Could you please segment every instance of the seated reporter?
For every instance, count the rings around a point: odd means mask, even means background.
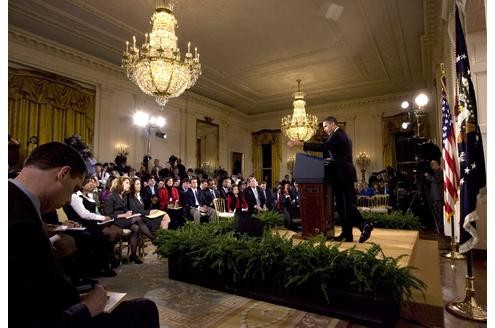
[[[261,189],[258,185],[257,181],[255,177],[249,177],[247,183],[248,181],[248,187],[244,190],[243,195],[245,198],[248,205],[248,213],[251,215],[261,211],[267,210],[265,205],[266,201],[264,197],[263,193]]]
[[[216,222],[217,218],[215,210],[207,205],[203,192],[198,188],[198,182],[196,178],[190,180],[191,186],[184,194],[184,204],[186,208],[186,212],[193,218],[194,222],[199,224],[201,221],[202,216],[203,216],[209,219],[209,222]]]
[[[232,191],[228,192],[227,195],[227,211],[230,213],[235,212],[239,213],[242,211],[247,211],[248,209],[248,205],[243,195],[239,190],[239,186],[235,185],[232,186]]]
[[[66,279],[52,250],[52,246],[40,220],[41,214],[50,212],[70,201],[71,195],[80,185],[86,173],[85,162],[76,150],[62,143],[52,142],[40,146],[33,150],[26,160],[23,168],[16,179],[9,179],[8,186],[8,309],[9,327],[76,327],[91,328],[130,327],[155,328],[159,327],[158,311],[154,303],[145,299],[136,299],[122,302],[109,314],[102,313],[108,298],[104,287],[98,285],[86,295],[80,296],[76,288]]]
[[[112,270],[111,263],[113,255],[113,251],[115,244],[121,237],[123,232],[122,228],[114,224],[110,217],[98,214],[98,209],[96,201],[89,194],[95,190],[97,182],[96,177],[86,177],[82,183],[81,189],[72,195],[70,205],[65,205],[63,208],[68,217],[75,220],[85,227],[90,234],[94,237],[93,249],[94,259],[96,263],[96,274],[106,276],[114,276],[117,274]]]
[[[86,231],[77,231],[61,230],[65,228],[77,228],[81,226],[78,223],[71,220],[63,220],[59,218],[58,214],[62,209],[55,211],[55,210],[42,214],[43,226],[50,241],[55,255],[59,261],[64,272],[69,277],[72,284],[76,286],[84,285],[88,283],[97,282],[88,278],[92,275],[92,251],[93,238],[91,234]]]
[[[168,225],[170,221],[170,217],[166,214],[160,216],[156,218],[147,218],[146,215],[154,214],[157,209],[145,210],[144,207],[144,203],[141,197],[141,180],[138,178],[133,178],[131,183],[130,192],[128,195],[128,208],[134,213],[138,213],[143,216],[143,220],[149,229],[153,233],[160,229],[168,229]]]
[[[139,234],[140,232],[152,240],[154,239],[149,229],[143,220],[143,216],[133,216],[133,212],[127,208],[127,194],[130,188],[130,177],[123,176],[114,179],[112,182],[111,193],[106,200],[104,204],[104,214],[115,219],[115,224],[124,229],[130,229],[132,232],[130,236],[131,252],[129,259],[130,262],[134,262],[138,265],[144,263],[137,257],[137,247]]]

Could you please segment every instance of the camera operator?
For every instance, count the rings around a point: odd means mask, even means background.
[[[432,173],[425,172],[424,174],[426,181],[428,181],[430,185],[429,190],[429,195],[433,210],[434,214],[436,220],[438,225],[439,231],[443,231],[443,206],[444,202],[443,197],[443,172],[439,162],[437,160],[433,160],[429,163],[432,170]]]

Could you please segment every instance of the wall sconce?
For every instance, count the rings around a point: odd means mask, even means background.
[[[128,145],[118,143],[120,144],[116,144],[114,148],[118,156],[122,156],[126,157],[128,154]]]
[[[287,168],[288,170],[291,174],[292,175],[293,173],[295,161],[295,155],[292,155],[287,158]]]
[[[356,157],[356,163],[360,169],[361,170],[362,178],[362,182],[365,183],[365,173],[367,168],[371,162],[371,160],[370,155],[365,152],[360,152]]]
[[[416,104],[416,108],[412,106],[411,102],[407,101],[403,101],[401,104],[401,108],[408,111],[408,121],[403,122],[401,126],[404,130],[408,130],[412,127],[411,114],[413,114],[416,120],[417,132],[416,136],[420,138],[420,125],[421,127],[420,117],[425,115],[425,107],[429,101],[428,97],[423,93],[419,93],[415,98],[414,103]]]

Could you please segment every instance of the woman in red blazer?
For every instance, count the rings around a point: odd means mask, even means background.
[[[235,211],[239,212],[243,210],[247,211],[248,207],[248,205],[245,199],[242,194],[242,193],[239,192],[239,188],[236,184],[232,187],[232,191],[228,193],[227,200],[227,211],[231,213]]]
[[[173,186],[174,182],[173,178],[171,177],[165,179],[165,185],[162,189],[161,188],[159,193],[160,203],[160,208],[161,210],[165,210],[170,207],[176,206],[180,206],[179,192],[177,188]]]

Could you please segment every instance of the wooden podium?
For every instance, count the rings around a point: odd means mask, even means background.
[[[306,239],[322,233],[327,238],[334,237],[334,205],[332,189],[328,177],[325,173],[325,165],[322,158],[299,153],[296,156],[294,171],[294,180],[298,183],[300,207],[300,213],[302,229],[302,238]]]

